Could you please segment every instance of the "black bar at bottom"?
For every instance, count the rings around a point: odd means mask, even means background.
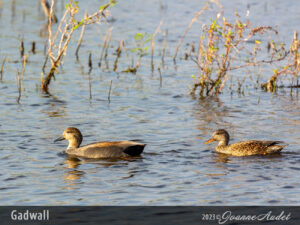
[[[150,225],[154,224],[173,225],[188,225],[211,224],[224,224],[228,225],[245,224],[255,224],[282,225],[287,224],[296,225],[300,224],[300,206],[225,206],[134,206],[49,206],[0,206],[0,224],[56,224],[88,224],[117,225],[121,224],[128,225]]]

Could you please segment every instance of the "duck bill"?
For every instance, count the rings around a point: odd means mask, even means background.
[[[64,137],[62,136],[54,140],[54,143],[60,141],[64,140]]]
[[[205,142],[205,144],[211,143],[211,142],[215,141],[212,137],[211,139]]]

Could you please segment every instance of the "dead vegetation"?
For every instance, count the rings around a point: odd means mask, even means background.
[[[112,5],[116,3],[111,0],[110,3],[104,5],[100,7],[97,11],[90,15],[86,15],[85,17],[80,20],[75,19],[76,15],[79,11],[78,3],[76,1],[70,0],[69,4],[66,5],[64,14],[60,20],[58,27],[55,33],[53,31],[52,22],[55,0],[52,0],[49,12],[48,21],[48,53],[46,57],[49,57],[51,63],[51,67],[45,78],[43,78],[42,85],[42,90],[47,93],[49,92],[49,85],[57,69],[62,62],[63,58],[66,54],[68,46],[74,31],[79,27],[89,25],[95,23],[101,23],[102,21],[109,13],[107,9]]]

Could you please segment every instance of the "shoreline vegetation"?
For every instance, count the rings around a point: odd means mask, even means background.
[[[300,42],[297,29],[294,31],[291,43],[281,43],[270,38],[281,35],[273,26],[263,26],[253,27],[248,19],[244,21],[236,11],[233,19],[225,19],[223,7],[218,0],[210,0],[200,11],[195,14],[178,41],[173,59],[175,67],[178,60],[192,61],[195,66],[196,75],[191,75],[192,79],[190,90],[190,95],[202,97],[220,95],[226,85],[233,92],[233,72],[260,68],[266,65],[272,70],[265,76],[269,77],[267,81],[261,83],[258,78],[256,87],[268,92],[275,92],[280,88],[287,88],[291,90],[300,88],[299,78],[300,66],[300,57],[299,52]],[[83,18],[78,19],[77,15],[80,9],[76,1],[70,0],[65,6],[62,17],[58,18],[55,9],[56,0],[41,0],[40,2],[48,21],[43,32],[47,34],[47,40],[44,49],[45,57],[41,70],[41,89],[43,93],[50,95],[49,84],[56,85],[52,82],[65,57],[74,57],[66,51],[74,32],[80,32],[75,53],[77,62],[79,62],[79,52],[84,36],[86,26],[96,23],[100,24],[108,21],[111,14],[109,9],[117,4],[116,0],[111,0],[106,4],[99,7],[91,14],[85,13]],[[114,59],[112,68],[109,68],[108,56],[112,53],[107,50],[111,47],[112,27],[107,28],[100,56],[98,60],[98,67],[119,73],[130,73],[135,74],[139,70],[145,56],[150,56],[151,75],[155,70],[159,74],[160,86],[162,88],[163,70],[166,59],[166,51],[168,47],[167,36],[169,31],[160,29],[165,21],[161,20],[153,34],[143,33],[136,33],[134,37],[134,48],[126,48],[125,44],[128,40],[119,40],[119,45],[112,55]],[[198,43],[186,43],[190,50],[180,50],[189,31],[197,20],[204,16],[205,12],[213,6],[217,6],[218,10],[216,17],[211,19],[209,23],[204,23],[199,33]],[[20,52],[22,67],[22,73],[16,76],[18,92],[18,104],[22,95],[22,84],[26,63],[31,54],[35,54],[35,42],[32,42],[32,48],[30,54],[24,54],[24,38],[20,40]],[[4,56],[1,61],[0,83],[3,79],[8,57]],[[158,35],[162,39],[159,53],[155,56],[155,39]],[[120,58],[127,56],[128,68],[120,68],[118,65]],[[243,81],[236,79],[237,93],[242,93]],[[90,51],[88,65],[90,74],[92,70],[92,60]],[[110,83],[108,98],[110,103],[111,87]],[[14,0],[11,9],[15,11]],[[285,84],[280,84],[279,80],[284,80]],[[159,57],[161,62],[156,62]],[[16,16],[14,11],[12,15]]]

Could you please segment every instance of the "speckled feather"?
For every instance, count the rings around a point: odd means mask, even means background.
[[[276,153],[280,152],[286,145],[276,145],[284,142],[278,141],[266,141],[252,140],[248,140],[250,141],[245,141],[232,144],[225,146],[218,146],[216,147],[216,151],[221,153],[230,154],[236,156],[245,156],[263,154],[261,155]]]
[[[241,156],[260,155],[264,155],[268,154],[279,153],[283,148],[287,146],[288,145],[281,141],[266,141],[252,140],[240,142],[228,145],[230,138],[230,137],[227,131],[223,129],[216,130],[213,134],[212,138],[208,141],[205,143],[209,143],[213,141],[219,141],[219,143],[217,147],[216,146],[216,151],[220,153],[229,154],[235,156]],[[283,144],[284,145],[279,145],[279,144]]]

